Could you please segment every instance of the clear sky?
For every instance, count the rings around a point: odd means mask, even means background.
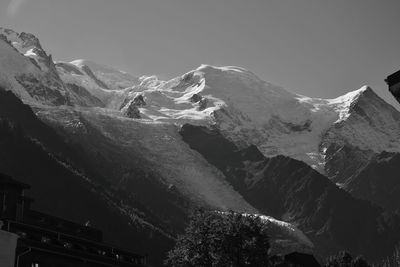
[[[164,78],[174,77],[204,64],[241,66],[251,70],[267,81],[281,85],[291,91],[314,97],[332,98],[367,84],[371,85],[377,93],[390,102],[394,103],[383,80],[389,74],[400,68],[400,0],[208,0],[0,0],[0,25],[19,31],[30,32],[38,36],[45,50],[57,60],[70,61],[81,57],[119,68],[137,75],[157,74]]]

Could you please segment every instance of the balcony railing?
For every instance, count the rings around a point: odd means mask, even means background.
[[[4,230],[18,234],[20,236],[21,240],[31,244],[40,244],[40,246],[45,246],[57,250],[66,250],[73,254],[91,258],[101,259],[121,262],[135,266],[145,265],[147,261],[145,257],[119,248],[79,237],[51,230],[34,225],[8,220],[9,221],[5,221]]]

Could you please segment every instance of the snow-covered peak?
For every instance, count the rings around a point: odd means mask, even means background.
[[[338,112],[339,118],[337,122],[347,119],[351,112],[351,110],[352,106],[356,103],[360,96],[364,94],[365,92],[369,91],[373,92],[373,91],[369,86],[365,85],[359,89],[348,93],[342,96],[333,99],[329,99],[328,104],[334,107],[334,109]]]
[[[106,85],[106,89],[110,89],[117,90],[122,89],[133,86],[138,84],[139,80],[138,78],[128,73],[105,65],[101,64],[88,60],[83,59],[79,59],[69,62],[69,63],[77,67],[87,73],[87,67],[94,74],[97,79]]]
[[[249,79],[257,80],[260,82],[264,82],[256,75],[252,72],[244,68],[236,66],[216,66],[204,64],[202,64],[194,71],[199,71],[209,75],[221,74],[219,73],[224,72],[234,74],[239,76],[243,78],[246,77]]]
[[[218,67],[207,65],[201,65],[200,67],[181,76],[151,88],[163,95],[174,104],[181,105],[175,107],[181,115],[185,106],[187,111],[194,115],[193,119],[207,116],[211,118],[215,115],[215,111],[223,109],[226,111],[239,112],[261,125],[265,124],[274,114],[278,114],[282,117],[289,121],[295,121],[299,119],[299,113],[308,112],[298,104],[295,98],[296,95],[287,91],[281,87],[265,82],[251,72],[239,67]],[[182,117],[168,116],[173,120]],[[199,99],[195,102],[192,96],[197,96]],[[200,96],[202,100],[201,106],[199,106]],[[168,114],[174,115],[175,111]]]
[[[84,66],[88,66],[90,67],[92,71],[96,72],[109,73],[126,73],[118,70],[108,66],[100,64],[90,60],[84,59],[78,59],[76,60],[70,62],[70,63],[80,68],[81,68]]]
[[[53,62],[51,56],[48,56],[42,47],[39,40],[35,35],[29,33],[21,32],[23,33],[18,33],[10,29],[0,28],[0,35],[5,36],[15,49],[19,52],[25,56],[30,58],[34,60],[39,67],[44,71],[48,71],[50,72],[54,70]]]
[[[50,71],[44,71],[43,69],[34,58],[21,54],[9,39],[0,38],[0,86],[7,90],[11,90],[22,99],[26,102],[38,104],[52,104],[59,105],[67,103],[65,88],[64,87],[56,72]]]
[[[340,103],[344,102],[349,103],[354,101],[364,93],[367,91],[372,91],[372,89],[367,85],[365,85],[360,88],[356,90],[346,93],[346,94],[333,99],[329,99],[329,102],[333,104],[336,103]]]
[[[23,73],[39,73],[39,71],[27,58],[15,51],[13,47],[5,41],[0,39],[0,86],[8,90],[13,90],[17,95],[23,99],[29,100],[33,100],[26,90],[18,83],[14,77]]]
[[[352,94],[347,94],[346,101],[338,102],[334,104],[342,118],[336,122],[334,126],[330,128],[325,137],[323,142],[328,143],[339,140],[343,144],[349,144],[363,150],[370,150],[376,152],[388,151],[391,152],[400,152],[400,113],[393,107],[381,98],[368,86],[364,86]]]
[[[148,121],[160,121],[178,124],[187,123],[207,125],[212,125],[217,128],[230,139],[240,146],[247,146],[254,143],[266,156],[286,155],[303,161],[323,172],[324,166],[324,148],[321,144],[324,137],[329,136],[342,142],[354,144],[362,149],[378,151],[396,149],[400,151],[400,138],[396,132],[400,132],[398,112],[376,95],[370,87],[364,86],[359,89],[333,99],[311,98],[292,93],[279,86],[268,83],[262,80],[253,73],[245,69],[237,67],[219,67],[207,65],[202,65],[197,68],[169,81],[161,82],[155,77],[144,78],[145,83],[128,91],[124,103],[141,95],[147,105],[137,106],[137,118]],[[366,125],[352,129],[351,134],[345,135],[340,130],[346,125],[353,125],[357,123],[355,118],[362,113],[361,108],[369,113],[370,119],[365,121]],[[371,142],[371,136],[379,136],[383,131],[387,136],[382,140],[393,140],[389,142]],[[378,116],[371,111],[376,107],[382,112]],[[381,125],[385,130],[378,129],[376,125]],[[382,122],[386,123],[385,127]]]
[[[0,27],[0,34],[1,34],[7,37],[7,38],[18,50],[20,52],[24,55],[26,51],[36,47],[36,48],[41,49],[42,49],[38,38],[32,34],[23,32],[22,33],[18,33],[10,29],[8,29]]]

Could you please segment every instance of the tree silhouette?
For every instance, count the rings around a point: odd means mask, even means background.
[[[329,258],[326,263],[324,267],[372,267],[368,263],[363,257],[359,256],[358,257],[354,259],[348,252],[342,251],[336,255]]]
[[[184,235],[180,236],[174,249],[169,252],[166,264],[174,266],[194,266],[198,267],[219,266],[223,267],[226,266],[236,267],[243,266],[269,266],[268,256],[269,242],[266,226],[257,216],[249,215],[244,215],[232,212],[223,213],[198,210],[192,216]]]

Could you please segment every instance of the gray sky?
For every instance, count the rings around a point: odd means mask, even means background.
[[[281,85],[291,91],[314,97],[332,98],[367,84],[371,85],[377,93],[390,102],[394,103],[383,80],[389,74],[400,68],[400,0],[206,0],[0,0],[0,25],[20,31],[31,32],[38,36],[45,50],[53,55],[55,59],[69,61],[79,58],[84,58],[119,68],[137,75],[156,74],[164,78],[174,77],[197,67],[202,63],[217,65],[234,65],[244,67],[254,72],[267,81]]]

